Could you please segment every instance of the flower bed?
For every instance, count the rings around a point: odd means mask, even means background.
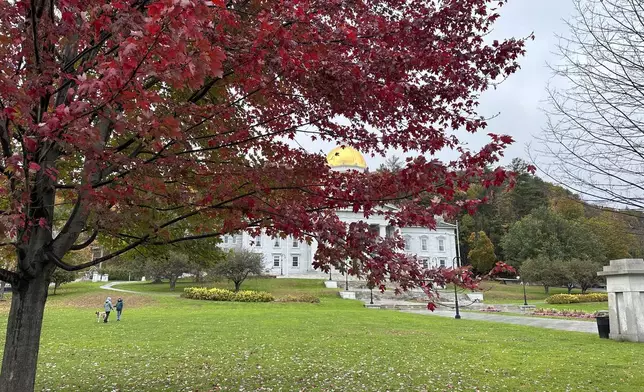
[[[608,302],[608,295],[605,293],[591,293],[589,294],[557,294],[546,298],[545,302],[551,304],[569,304],[573,303],[594,302]]]
[[[492,306],[489,306],[480,310],[483,312],[501,312],[501,309],[498,309]]]
[[[575,310],[569,310],[549,309],[539,308],[530,314],[535,316],[562,317],[570,318],[587,319],[591,319],[596,317],[596,313],[589,313],[581,311]]]
[[[266,292],[250,291],[242,291],[236,292],[228,290],[216,288],[190,287],[184,289],[184,298],[203,300],[222,301],[253,302],[270,302],[276,300],[272,294]]]

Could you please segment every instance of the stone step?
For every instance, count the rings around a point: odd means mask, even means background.
[[[374,289],[373,294],[374,300],[379,300],[412,301],[426,304],[428,300],[427,295],[423,292],[419,290],[406,292],[397,295],[392,291],[386,291],[383,293]],[[355,292],[356,299],[365,300],[370,300],[371,296],[370,290],[364,289],[355,289],[350,291]],[[437,302],[454,302],[454,293],[450,292],[440,292]],[[459,300],[466,304],[471,302],[464,293],[459,293]]]

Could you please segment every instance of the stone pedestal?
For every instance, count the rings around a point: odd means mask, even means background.
[[[606,266],[597,274],[606,278],[607,282],[608,301],[610,325],[610,338],[616,340],[623,340],[637,342],[644,342],[644,259],[621,259],[611,261],[609,266]]]
[[[338,288],[337,282],[335,281],[330,281],[328,280],[324,282],[326,288]]]
[[[355,300],[356,298],[356,293],[352,291],[342,291],[338,293],[342,299],[351,299]]]

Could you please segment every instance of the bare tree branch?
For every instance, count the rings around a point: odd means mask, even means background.
[[[551,68],[564,84],[563,88],[549,88],[549,107],[546,111],[548,122],[540,139],[541,147],[533,159],[550,178],[573,190],[605,205],[616,207],[628,206],[644,210],[644,92],[644,9],[639,2],[628,0],[574,0],[577,16],[568,23],[570,36],[560,37],[559,52],[562,63]]]

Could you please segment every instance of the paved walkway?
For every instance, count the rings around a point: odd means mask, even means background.
[[[99,287],[101,288],[101,289],[114,291],[121,292],[139,294],[146,294],[146,293],[129,290],[114,288],[113,287],[114,285],[118,285],[132,283],[139,283],[135,281],[113,281]]]
[[[471,320],[496,322],[559,330],[568,331],[591,333],[597,334],[597,325],[593,322],[535,317],[521,316],[514,316],[502,315],[479,312],[460,312],[462,319]],[[437,311],[431,312],[427,310],[403,310],[404,312],[443,317],[454,318],[454,311]]]

